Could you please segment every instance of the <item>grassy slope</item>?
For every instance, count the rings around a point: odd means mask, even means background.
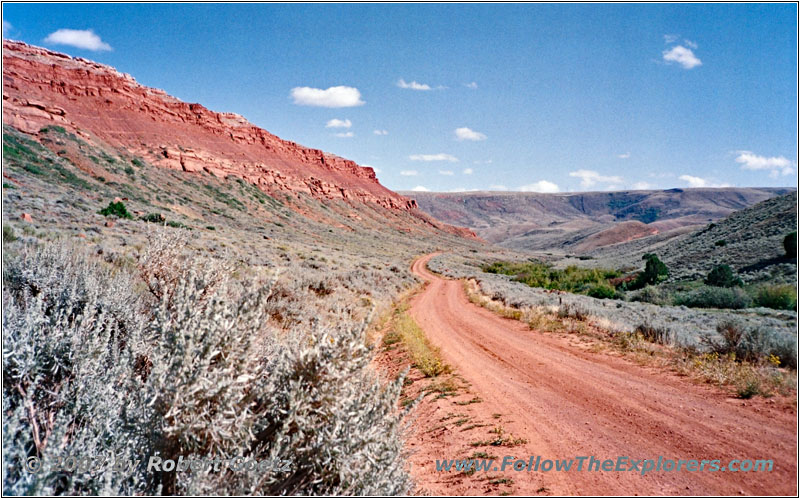
[[[407,275],[405,267],[413,256],[438,246],[456,246],[470,243],[425,227],[408,214],[387,210],[375,205],[331,201],[323,202],[302,194],[283,192],[268,194],[242,181],[218,179],[209,174],[192,174],[153,167],[124,151],[93,145],[74,135],[52,128],[39,134],[40,143],[6,126],[4,130],[4,222],[18,234],[34,236],[40,239],[81,238],[99,250],[128,252],[143,243],[148,224],[138,219],[147,214],[158,213],[174,225],[182,224],[191,229],[191,248],[205,254],[233,253],[240,261],[263,265],[281,265],[291,262],[316,261],[332,270],[361,267]],[[106,218],[96,213],[117,197],[122,198],[129,212],[136,214],[134,221],[110,220],[114,226],[106,227]],[[21,213],[31,213],[34,223],[20,222]]]

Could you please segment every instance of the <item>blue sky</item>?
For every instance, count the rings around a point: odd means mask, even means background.
[[[397,190],[418,188],[439,191],[482,189],[566,191],[705,186],[797,186],[797,16],[795,4],[528,4],[504,5],[380,4],[376,5],[290,4],[167,5],[163,4],[7,4],[3,6],[4,36],[109,64],[148,85],[214,110],[236,112],[276,135],[375,167],[382,184]]]

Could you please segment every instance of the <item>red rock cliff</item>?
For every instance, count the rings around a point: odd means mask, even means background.
[[[379,183],[372,168],[359,166],[355,162],[281,139],[255,126],[239,115],[213,112],[198,104],[185,103],[159,90],[140,85],[130,76],[107,66],[14,41],[3,40],[3,122],[33,135],[46,125],[60,125],[89,138],[89,134],[114,147],[122,147],[158,166],[190,172],[205,172],[221,177],[233,174],[267,191],[278,190],[300,191],[321,199],[347,199],[378,204],[391,209],[416,211],[416,202],[387,189]]]

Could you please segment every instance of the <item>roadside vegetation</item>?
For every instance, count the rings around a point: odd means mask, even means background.
[[[590,268],[580,268],[576,266],[570,266],[565,269],[558,269],[546,263],[532,262],[495,262],[481,267],[484,272],[513,276],[514,280],[530,286],[553,290],[561,290],[601,298],[610,298],[616,295],[615,288],[610,284],[612,280],[621,276],[621,272],[614,270]]]
[[[239,277],[231,260],[193,257],[183,252],[185,241],[178,232],[156,232],[135,262],[97,259],[68,243],[5,248],[3,271],[4,474],[3,493],[16,495],[37,494],[194,494],[403,494],[411,486],[402,463],[402,413],[396,408],[403,377],[385,385],[368,365],[372,356],[363,339],[366,321],[356,322],[345,308],[338,309],[338,320],[323,323],[285,320],[307,312],[292,309],[315,294],[304,280],[280,281],[272,270],[253,270]],[[143,466],[118,473],[23,473],[20,462],[35,455],[48,467],[69,455],[107,455],[115,451],[119,459],[133,460],[158,455],[165,459],[207,455],[290,460],[291,471],[272,473],[145,473]]]
[[[426,337],[424,332],[410,315],[406,311],[408,306],[404,304],[394,310],[389,331],[384,334],[383,341],[384,346],[390,346],[400,341],[409,354],[412,362],[412,366],[418,369],[427,377],[433,377],[450,372],[450,368],[442,359],[438,348],[432,346]]]
[[[598,341],[598,348],[611,348],[633,356],[641,362],[667,366],[671,369],[704,382],[716,384],[741,396],[794,393],[797,362],[797,334],[796,296],[793,285],[777,284],[742,285],[740,278],[730,267],[719,265],[710,269],[703,280],[675,284],[663,278],[670,271],[656,255],[645,255],[645,270],[628,272],[606,280],[609,286],[614,286],[618,299],[600,299],[582,294],[530,286],[518,277],[532,262],[494,262],[491,266],[483,263],[491,254],[458,255],[450,253],[436,256],[428,263],[431,270],[450,277],[465,279],[467,295],[471,301],[505,317],[525,322],[532,330],[562,334],[578,334]],[[586,271],[583,275],[603,277],[602,270],[595,274]],[[653,282],[635,290],[638,282]],[[689,308],[678,303],[697,305],[702,308]],[[772,308],[743,308],[755,306],[765,307],[768,302]],[[503,272],[483,272],[489,268]],[[598,282],[591,279],[582,285]]]
[[[4,339],[3,492],[9,495],[103,494],[110,495],[252,495],[399,495],[412,489],[402,445],[407,425],[401,393],[405,378],[399,374],[386,381],[372,366],[375,350],[364,336],[373,314],[418,283],[406,267],[414,255],[466,241],[430,228],[411,214],[346,200],[320,200],[300,192],[266,192],[242,180],[164,169],[96,140],[90,143],[60,127],[49,127],[33,137],[6,126],[4,131],[3,235]],[[294,460],[291,471],[268,476],[167,473],[148,475],[135,470],[108,477],[86,474],[24,473],[19,465],[30,456],[51,464],[68,455],[95,455],[115,451],[121,459],[210,455]],[[403,329],[430,373],[442,370],[408,322]]]
[[[702,281],[685,281],[664,283],[669,276],[669,270],[657,255],[649,253],[643,256],[645,269],[633,273],[601,268],[582,268],[572,265],[560,270],[551,264],[539,262],[518,262],[498,261],[480,266],[483,272],[511,276],[512,280],[537,288],[563,291],[603,299],[614,299],[646,302],[658,305],[671,305],[695,308],[740,309],[755,307],[764,307],[782,310],[797,310],[797,290],[789,284],[762,284],[746,285],[728,264],[715,265]]]
[[[599,349],[610,348],[634,357],[638,362],[667,367],[679,373],[732,392],[739,398],[749,398],[758,395],[766,397],[796,393],[796,343],[786,343],[780,336],[765,328],[748,327],[739,322],[726,320],[720,321],[716,327],[716,334],[704,334],[700,346],[682,344],[670,329],[643,322],[631,332],[610,327],[608,321],[593,315],[576,305],[514,307],[506,305],[503,301],[484,295],[476,281],[465,280],[465,290],[470,301],[486,308],[499,315],[526,323],[531,329],[538,332],[579,335],[597,341]]]

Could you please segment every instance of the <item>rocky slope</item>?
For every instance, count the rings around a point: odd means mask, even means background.
[[[484,239],[509,248],[531,250],[550,250],[567,253],[585,253],[594,249],[641,238],[667,238],[687,231],[691,227],[698,227],[764,200],[791,191],[785,188],[705,188],[701,189],[673,189],[661,191],[629,191],[550,194],[511,192],[426,193],[404,193],[416,200],[422,210],[443,221],[472,228]]]
[[[415,202],[385,188],[378,181],[373,170],[337,156],[281,139],[255,126],[239,115],[213,112],[198,104],[185,103],[159,90],[140,85],[130,76],[107,66],[14,41],[3,40],[3,124],[35,136],[47,126],[63,127],[91,145],[121,149],[156,166],[190,173],[239,178],[267,193],[284,192],[303,193],[320,200],[345,200],[379,205],[387,209],[409,212],[432,227],[467,237],[475,237],[472,232],[442,224],[417,211]]]

